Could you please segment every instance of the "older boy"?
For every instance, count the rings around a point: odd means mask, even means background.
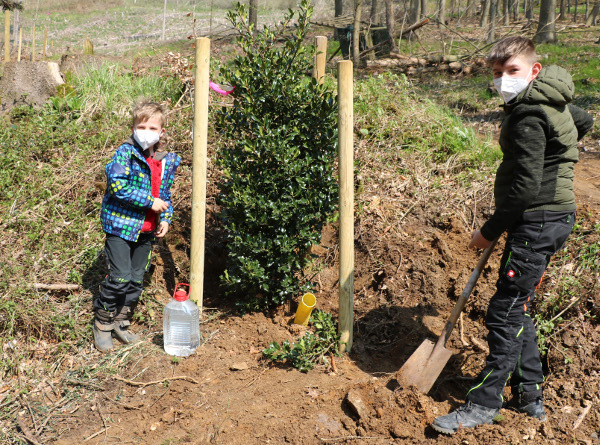
[[[481,424],[491,424],[503,404],[503,389],[509,377],[515,409],[541,421],[545,420],[542,389],[544,378],[537,345],[535,328],[529,313],[535,290],[553,254],[562,247],[574,225],[575,202],[573,189],[574,163],[578,161],[577,143],[594,124],[588,113],[568,103],[573,99],[574,86],[570,75],[562,68],[555,66],[544,68],[538,63],[533,41],[519,36],[502,39],[492,49],[487,62],[492,69],[495,87],[503,98],[506,115],[503,121],[499,142],[504,156],[497,172],[494,188],[496,209],[490,219],[473,235],[468,247],[484,248],[506,231],[507,239],[501,263],[496,293],[491,298],[486,318],[489,349],[486,365],[466,397],[467,403],[448,415],[437,417],[431,426],[439,432],[451,434],[461,427],[474,427]]]
[[[141,102],[134,108],[132,123],[132,137],[120,146],[106,167],[107,187],[101,207],[101,222],[106,235],[105,252],[109,273],[101,284],[99,297],[94,301],[95,320],[93,326],[94,341],[96,348],[103,352],[113,349],[113,336],[125,344],[139,340],[139,336],[128,331],[135,307],[143,289],[143,276],[149,265],[154,237],[165,237],[172,220],[173,210],[170,190],[180,159],[179,155],[158,151],[161,136],[165,133],[166,115],[161,105],[151,102]]]

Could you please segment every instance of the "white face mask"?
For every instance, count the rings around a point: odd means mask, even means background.
[[[493,79],[494,86],[503,98],[505,103],[509,102],[513,99],[520,93],[527,88],[530,82],[527,80],[532,72],[531,68],[529,72],[525,78],[519,77],[502,76],[502,77]]]
[[[154,145],[158,142],[160,138],[160,134],[156,132],[149,130],[134,130],[134,138],[144,150]]]

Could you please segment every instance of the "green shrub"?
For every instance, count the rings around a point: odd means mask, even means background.
[[[221,278],[227,293],[240,297],[239,306],[244,310],[261,310],[280,303],[307,289],[309,285],[301,280],[301,272],[311,259],[306,254],[311,244],[319,242],[323,224],[332,213],[337,201],[337,190],[334,175],[334,164],[337,147],[337,104],[331,89],[306,76],[311,67],[314,48],[303,45],[312,11],[309,1],[303,0],[299,7],[297,25],[292,36],[283,38],[295,14],[292,10],[277,28],[254,30],[249,27],[246,7],[238,4],[237,9],[229,12],[228,17],[240,34],[237,40],[245,54],[234,59],[231,65],[221,68],[221,79],[235,86],[233,107],[222,109],[218,114],[217,126],[226,143],[216,159],[223,171],[220,200],[223,209],[221,215],[227,235],[228,249],[227,269]]]

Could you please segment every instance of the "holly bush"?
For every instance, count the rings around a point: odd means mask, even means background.
[[[331,87],[321,85],[306,74],[311,71],[314,46],[304,44],[313,7],[308,0],[302,0],[297,11],[290,11],[278,26],[255,29],[248,22],[247,6],[239,4],[227,16],[239,33],[237,41],[243,52],[229,64],[220,68],[221,81],[235,86],[232,107],[223,107],[217,114],[217,127],[224,141],[216,161],[223,173],[220,183],[221,218],[225,229],[228,249],[227,267],[221,279],[227,293],[238,297],[238,304],[242,310],[265,310],[307,290],[310,286],[302,272],[311,259],[307,253],[311,244],[319,243],[322,226],[333,213],[337,202],[337,187],[334,175],[334,166],[337,150],[337,104]]]

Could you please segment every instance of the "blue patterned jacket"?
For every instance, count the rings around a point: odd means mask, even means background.
[[[107,187],[103,200],[101,210],[101,220],[104,232],[115,235],[129,241],[137,241],[148,209],[152,207],[154,200],[151,194],[151,170],[145,159],[142,149],[132,137],[118,148],[110,161],[106,166]],[[155,152],[155,159],[162,161],[162,172],[159,198],[165,201],[170,207],[160,215],[160,221],[172,222],[173,210],[170,191],[174,178],[175,171],[181,162],[181,157],[173,153]]]

